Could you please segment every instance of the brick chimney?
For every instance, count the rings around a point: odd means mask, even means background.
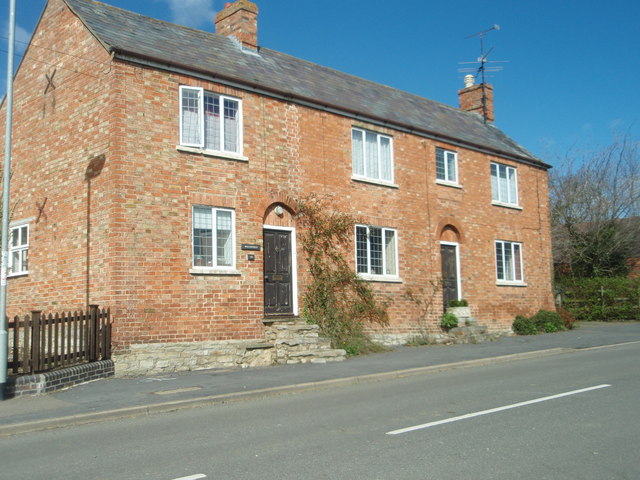
[[[474,75],[467,75],[464,80],[466,87],[458,91],[460,109],[465,111],[477,113],[484,118],[485,123],[494,123],[494,117],[493,86],[487,83],[474,85]]]
[[[227,36],[234,36],[243,46],[256,50],[258,45],[257,36],[257,22],[258,8],[256,4],[247,0],[238,0],[233,3],[226,3],[223,10],[218,13],[215,18],[215,25],[216,33]]]

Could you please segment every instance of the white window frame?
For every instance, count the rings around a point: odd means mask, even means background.
[[[517,168],[496,162],[491,162],[490,172],[491,178],[491,186],[492,202],[494,205],[498,205],[518,207],[518,185]],[[503,197],[501,185],[505,183],[506,181],[506,198]],[[505,173],[505,177],[501,178],[500,173],[503,169]],[[494,176],[494,167],[496,173]],[[512,177],[509,173],[512,172]]]
[[[502,240],[496,240],[494,248],[494,256],[496,264],[496,279],[498,284],[507,285],[525,285],[524,274],[524,268],[523,247],[522,243]],[[507,271],[507,250],[509,250],[512,260],[509,273]],[[502,276],[499,267],[499,261],[502,263]],[[519,258],[519,266],[514,259]],[[501,251],[499,260],[499,246]],[[519,255],[516,255],[517,248]]]
[[[458,153],[454,151],[439,147],[436,147],[436,181],[439,183],[453,185],[459,185]],[[438,156],[439,152],[442,152],[442,165],[444,173],[444,178],[439,177],[438,166],[439,161]],[[448,160],[453,156],[453,172],[450,172],[449,166],[450,164]]]
[[[229,273],[233,274],[240,273],[236,271],[236,233],[235,210],[231,209],[198,204],[192,206],[191,229],[191,257],[192,273]],[[210,209],[211,213],[211,217],[212,221],[211,226],[212,237],[211,241],[212,251],[212,266],[202,265],[196,265],[196,258],[195,229],[194,225],[196,208]],[[218,265],[217,244],[218,229],[216,227],[217,212],[229,212],[231,215],[231,265]]]
[[[391,136],[368,130],[362,128],[352,127],[351,135],[352,147],[352,178],[358,180],[389,185],[394,185],[394,154],[393,139]],[[378,175],[374,176],[368,169],[367,154],[367,148],[366,135],[368,134],[376,136],[377,154],[377,163]],[[355,147],[353,137],[355,132],[359,132],[362,136],[362,168],[360,172],[356,171],[357,170],[355,158]],[[381,141],[383,138],[389,140],[389,161],[388,170],[390,174],[390,178],[382,178],[383,166]]]
[[[180,145],[186,147],[192,147],[200,149],[206,152],[218,152],[228,155],[242,157],[243,143],[243,126],[242,103],[241,99],[204,90],[200,87],[183,86],[179,86],[179,123]],[[220,149],[215,150],[206,148],[205,136],[204,105],[206,95],[219,98],[221,112],[220,117],[219,133],[220,137],[219,140]],[[196,92],[197,96],[198,134],[198,138],[196,142],[191,142],[184,138],[183,111],[183,92],[188,91]],[[237,125],[238,129],[237,138],[237,148],[233,150],[225,149],[225,137],[224,104],[225,100],[236,102],[238,107],[237,118],[238,116]]]
[[[30,224],[22,222],[24,223],[17,223],[10,226],[9,234],[8,253],[8,265],[7,276],[11,277],[29,274],[28,263],[30,236]],[[17,233],[20,239],[20,244],[15,246],[13,244],[13,240]],[[14,256],[18,255],[18,269],[14,271]],[[27,264],[27,268],[23,270],[21,266],[25,263],[25,259]],[[25,233],[26,231],[26,240],[24,240]]]
[[[366,280],[386,280],[399,281],[399,248],[398,233],[397,229],[361,224],[357,224],[354,229],[355,245],[355,259],[356,271],[359,277]],[[372,258],[371,255],[370,229],[374,228],[381,230],[381,239],[382,243],[381,247],[382,273],[373,273],[371,263]],[[365,228],[367,237],[367,248],[366,255],[367,259],[366,272],[360,272],[358,262],[358,228]],[[395,244],[394,260],[395,266],[395,273],[387,273],[387,260],[386,243],[385,241],[387,232],[393,232],[393,236]]]

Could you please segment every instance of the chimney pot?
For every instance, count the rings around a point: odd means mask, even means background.
[[[464,82],[465,88],[468,88],[474,85],[475,78],[473,75],[469,74],[464,77]]]

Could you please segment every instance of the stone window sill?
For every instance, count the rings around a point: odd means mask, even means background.
[[[394,183],[371,179],[365,177],[353,176],[351,178],[352,180],[357,182],[370,184],[391,188],[398,189],[399,187],[398,185]]]
[[[492,201],[492,205],[495,206],[512,209],[517,210],[524,210],[521,206],[513,204],[509,204],[495,201]]]
[[[522,282],[511,282],[497,281],[496,284],[498,286],[517,287],[525,287],[529,286],[526,283]]]
[[[374,275],[358,273],[358,277],[363,280],[371,282],[388,283],[403,283],[402,278],[396,276]]]
[[[233,269],[207,268],[209,267],[197,267],[189,269],[189,273],[193,275],[199,275],[222,276],[237,276],[241,275],[241,271]]]
[[[204,155],[204,156],[218,158],[228,160],[244,162],[248,162],[248,157],[241,155],[228,152],[224,152],[209,150],[201,148],[178,145],[176,148],[179,151],[187,153],[192,153]]]
[[[464,188],[463,187],[462,185],[458,183],[441,180],[436,180],[436,184],[449,187],[460,189]]]

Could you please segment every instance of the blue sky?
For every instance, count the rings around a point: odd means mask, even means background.
[[[552,164],[568,150],[594,149],[612,142],[612,132],[629,133],[632,139],[640,140],[640,2],[633,0],[538,0],[534,2],[521,0],[460,0],[453,2],[366,0],[313,1],[258,0],[260,45],[457,107],[457,92],[463,85],[460,62],[473,61],[479,56],[479,39],[466,37],[499,23],[501,29],[485,35],[485,49],[494,48],[489,59],[509,61],[498,65],[504,69],[487,80],[494,85],[496,125],[533,153]],[[168,21],[213,32],[213,17],[223,6],[223,0],[104,0],[109,4]],[[17,53],[22,53],[47,0],[16,0]],[[0,96],[5,94],[9,0],[0,0]],[[15,65],[19,64],[22,56],[16,56]]]

